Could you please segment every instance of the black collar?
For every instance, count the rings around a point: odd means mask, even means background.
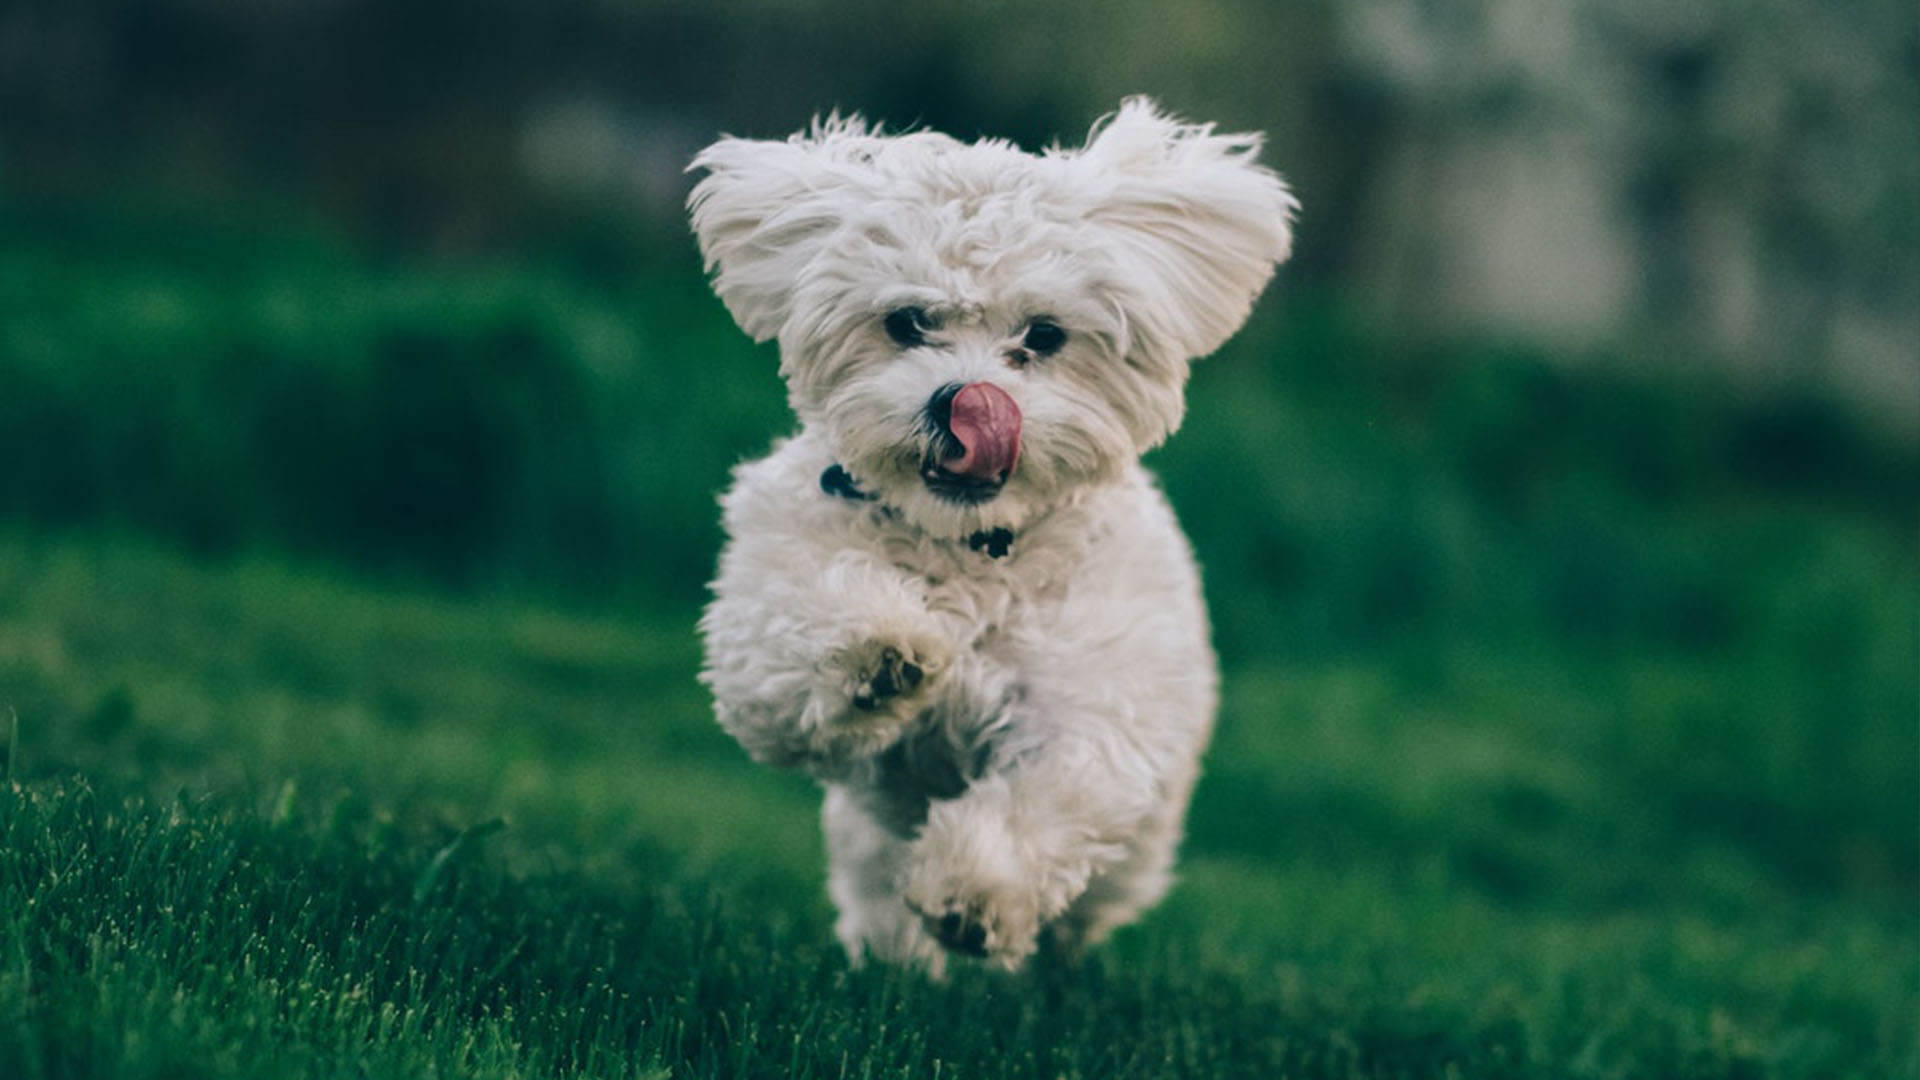
[[[820,476],[820,488],[827,494],[846,499],[858,501],[873,501],[878,497],[863,491],[859,488],[844,467],[836,463],[829,466]]]
[[[858,502],[869,502],[878,500],[878,495],[861,490],[844,467],[836,463],[824,470],[819,481],[822,491],[831,496]],[[1005,527],[996,527],[989,530],[976,531],[968,536],[967,543],[971,550],[985,553],[988,557],[998,559],[1009,555],[1015,536],[1013,531]]]

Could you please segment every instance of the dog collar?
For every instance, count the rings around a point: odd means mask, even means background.
[[[873,501],[878,497],[863,491],[859,488],[844,467],[836,463],[824,470],[820,477],[820,487],[826,494],[855,501]]]
[[[861,490],[843,465],[836,463],[825,468],[819,479],[821,490],[828,495],[851,501],[862,502],[877,501],[878,495]],[[966,542],[971,551],[984,552],[989,558],[1000,559],[1010,554],[1015,535],[1011,529],[997,526],[989,530],[976,531],[968,536]]]

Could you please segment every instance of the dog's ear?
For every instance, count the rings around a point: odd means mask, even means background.
[[[1148,347],[1178,352],[1182,360],[1207,355],[1222,345],[1245,321],[1253,302],[1291,251],[1293,217],[1299,205],[1279,176],[1255,161],[1263,138],[1257,133],[1216,134],[1211,125],[1185,124],[1160,112],[1148,98],[1131,98],[1096,128],[1078,159],[1096,196],[1087,216],[1116,244],[1119,264],[1138,292],[1130,311]]]
[[[791,312],[793,291],[827,239],[842,222],[876,137],[860,118],[835,115],[815,120],[810,130],[782,142],[725,137],[696,155],[688,170],[707,172],[691,191],[688,202],[691,222],[715,290],[742,329],[758,342],[777,337]]]

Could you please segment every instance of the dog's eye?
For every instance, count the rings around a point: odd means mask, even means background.
[[[1053,353],[1063,346],[1067,337],[1066,331],[1056,323],[1046,319],[1038,319],[1029,325],[1022,341],[1023,347],[1037,355],[1045,355]]]
[[[903,347],[910,347],[925,344],[925,334],[938,329],[938,324],[924,309],[916,307],[904,307],[888,312],[883,321],[884,329],[892,340]]]

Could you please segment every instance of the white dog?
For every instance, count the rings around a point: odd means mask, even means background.
[[[1017,968],[1045,936],[1069,955],[1099,941],[1164,894],[1216,703],[1216,671],[1194,558],[1166,502],[1137,459],[1180,425],[1188,366],[1234,334],[1289,249],[1295,201],[1279,177],[1255,161],[1261,138],[1182,123],[1133,98],[1094,130],[1085,148],[1029,155],[1000,140],[965,144],[932,131],[887,136],[856,118],[831,117],[782,142],[724,138],[698,155],[690,215],[718,296],[754,340],[776,339],[799,433],[739,470],[722,503],[729,539],[701,626],[719,723],[759,761],[804,769],[825,784],[824,819],[838,936],[850,952],[942,971],[949,951]]]

